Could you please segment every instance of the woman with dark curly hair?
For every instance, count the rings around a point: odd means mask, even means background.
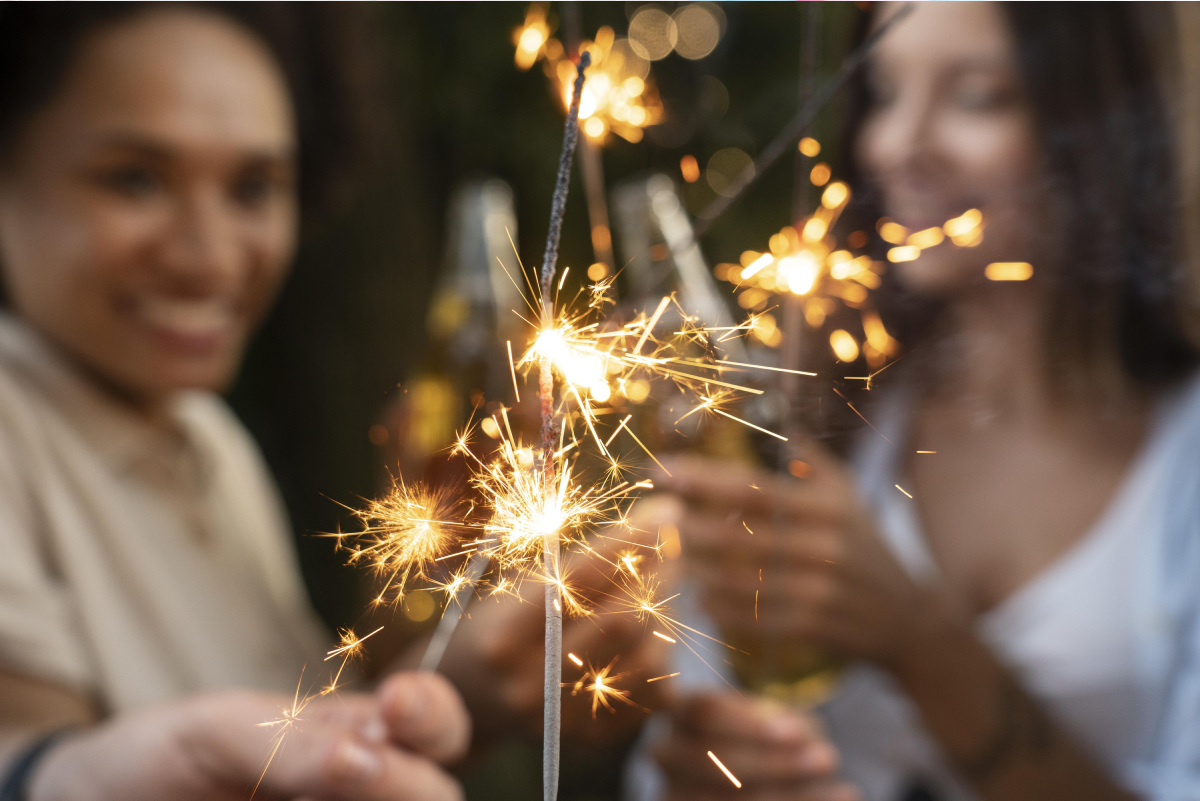
[[[232,380],[246,343],[288,270],[302,209],[324,197],[348,152],[340,130],[347,110],[331,102],[336,61],[309,58],[327,39],[322,12],[273,5],[5,4],[0,9],[0,264],[8,307],[0,316],[0,799],[245,799],[262,771],[275,729],[256,726],[288,709],[304,666],[320,666],[326,638],[307,603],[273,483],[249,437],[216,394]],[[344,692],[309,703],[257,789],[260,798],[457,799],[459,787],[438,765],[464,751],[470,725],[456,693],[434,675],[399,674],[385,681],[374,695]]]
[[[690,569],[707,609],[723,631],[815,647],[846,666],[835,694],[822,708],[845,771],[870,801],[1200,799],[1200,350],[1196,344],[1196,253],[1187,252],[1179,165],[1194,162],[1197,119],[1178,126],[1179,29],[1195,9],[1154,4],[916,3],[870,54],[852,115],[847,169],[868,231],[884,216],[916,232],[976,208],[987,225],[978,248],[939,245],[892,267],[880,299],[908,355],[877,378],[865,429],[847,466],[814,441],[803,446],[804,478],[791,480],[697,462],[683,463],[665,483],[682,496],[680,529]],[[725,790],[678,759],[687,743],[722,742],[719,725],[692,716],[662,751],[676,798],[722,797]],[[751,743],[729,743],[727,760],[746,784],[737,798],[810,797],[781,794],[797,769]],[[1033,278],[1018,283],[988,280],[989,263],[1029,263]],[[863,34],[900,9],[881,3],[864,20]],[[778,607],[772,614],[756,607],[760,589]]]

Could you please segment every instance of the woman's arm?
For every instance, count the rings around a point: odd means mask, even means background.
[[[1071,801],[1129,801],[1136,796],[1120,788],[1048,715],[958,616],[931,601],[926,619],[911,627],[901,649],[884,663],[919,709],[926,726],[966,781],[988,801]]]
[[[55,744],[32,769],[26,788],[29,801],[86,801],[118,798],[135,801],[169,798],[181,801],[245,801],[261,778],[256,796],[265,800],[301,797],[451,801],[462,798],[457,784],[438,764],[461,757],[469,736],[469,722],[460,700],[447,683],[433,675],[407,674],[392,677],[373,695],[346,693],[316,699],[305,707],[273,756],[273,738],[281,729],[261,724],[281,718],[281,711],[292,706],[292,698],[248,691],[212,693],[124,714],[99,722],[77,695],[12,674],[0,674],[0,739],[6,748],[4,767],[40,734],[63,725],[82,727]],[[32,688],[35,694],[26,698],[21,693]]]
[[[809,453],[807,478],[798,481],[689,460],[670,465],[675,476],[660,481],[681,495],[687,511],[680,525],[689,572],[702,588],[706,609],[723,630],[814,644],[844,657],[870,660],[894,673],[959,773],[988,801],[1117,801],[1131,798],[1045,714],[971,630],[969,618],[947,597],[913,582],[878,536],[873,519],[862,509],[850,478],[834,458],[814,449]]]

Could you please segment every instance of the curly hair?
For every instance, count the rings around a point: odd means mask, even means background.
[[[1046,171],[1035,191],[1048,190],[1061,214],[1055,232],[1063,258],[1039,271],[1046,324],[1045,348],[1058,383],[1074,382],[1092,390],[1111,388],[1113,377],[1127,386],[1153,388],[1182,378],[1200,364],[1200,346],[1195,339],[1194,256],[1186,249],[1179,167],[1184,160],[1173,120],[1170,91],[1181,65],[1174,23],[1166,9],[1155,3],[1045,4],[1001,3],[1016,46],[1017,65],[1035,120]],[[889,278],[883,298],[887,322],[909,349],[927,339],[937,327],[941,309],[936,301],[915,297]],[[870,230],[879,216],[876,194],[853,162],[853,147],[847,147],[845,171],[858,190],[855,207],[846,220]],[[846,141],[853,142],[868,104],[868,87],[860,76],[851,92]],[[870,11],[861,18],[860,42],[870,27]]]

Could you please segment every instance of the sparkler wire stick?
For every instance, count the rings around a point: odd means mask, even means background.
[[[420,662],[419,670],[433,672],[437,670],[468,603],[473,594],[478,583],[490,563],[492,554],[490,548],[477,551],[473,554],[463,575],[465,580],[449,600]],[[451,607],[457,606],[457,612]]]
[[[561,717],[562,610],[559,574],[560,531],[546,530],[543,539],[543,556],[546,579],[545,612],[546,616],[544,678],[543,775],[543,801],[556,801],[559,777]],[[578,136],[578,116],[586,69],[590,64],[590,54],[585,51],[580,55],[571,103],[564,130],[564,137],[553,198],[546,244],[540,275],[542,328],[547,331],[553,324],[553,281],[574,153]],[[541,465],[546,492],[550,491],[555,478],[554,459],[556,428],[553,398],[553,374],[549,355],[542,355],[539,365],[539,383],[541,399],[542,433]]]
[[[837,75],[825,83],[818,92],[812,95],[792,120],[763,150],[753,164],[749,165],[733,180],[730,194],[720,196],[709,204],[697,218],[693,236],[697,243],[717,219],[746,193],[749,189],[794,143],[812,124],[820,112],[836,94],[853,76],[862,65],[876,45],[886,33],[913,10],[914,4],[910,2],[901,7],[892,17],[878,27],[843,63]]]

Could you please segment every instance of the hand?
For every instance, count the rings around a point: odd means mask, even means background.
[[[731,691],[708,691],[679,699],[670,709],[671,734],[653,753],[667,776],[669,801],[848,801],[856,801],[860,795],[849,785],[835,778],[837,755],[811,718],[763,700],[752,700]],[[743,785],[739,790],[706,755],[711,750]]]
[[[860,504],[851,478],[837,460],[814,443],[805,450],[804,478],[786,477],[696,458],[677,459],[668,465],[673,475],[659,478],[659,486],[679,494],[684,512],[679,524],[687,573],[698,582],[706,609],[727,635],[819,646],[842,656],[870,659],[888,666],[904,651],[906,639],[929,620],[933,594],[913,582],[877,535],[872,517]]]
[[[34,777],[31,800],[120,798],[129,801],[168,799],[179,801],[244,801],[261,778],[255,797],[268,801],[293,798],[410,801],[456,801],[462,798],[458,784],[437,765],[458,758],[465,750],[471,728],[463,704],[446,681],[432,674],[401,674],[388,679],[374,695],[347,693],[317,698],[304,708],[264,773],[276,728],[258,725],[281,717],[281,710],[292,708],[291,698],[244,691],[213,693],[121,716],[60,743],[42,760]]]
[[[544,584],[534,579],[525,580],[520,598],[486,598],[473,604],[451,643],[441,668],[462,691],[476,720],[487,721],[488,729],[479,732],[482,740],[511,735],[514,725],[528,736],[538,737],[542,726],[544,647]],[[657,638],[629,607],[624,593],[613,580],[621,553],[637,553],[645,557],[636,565],[639,575],[661,580],[672,567],[658,562],[651,546],[655,539],[638,533],[636,513],[631,532],[624,528],[592,538],[593,552],[573,554],[564,564],[573,595],[591,611],[587,616],[564,616],[563,649],[563,682],[569,685],[585,673],[565,657],[571,653],[600,670],[617,658],[613,673],[631,673],[619,686],[633,691],[628,700],[645,710],[658,708],[660,684],[647,684],[644,679],[665,673],[667,643]],[[619,738],[631,738],[645,720],[644,710],[613,700],[614,712],[601,708],[593,719],[590,693],[563,698],[563,729],[565,737],[586,744],[610,743]]]

